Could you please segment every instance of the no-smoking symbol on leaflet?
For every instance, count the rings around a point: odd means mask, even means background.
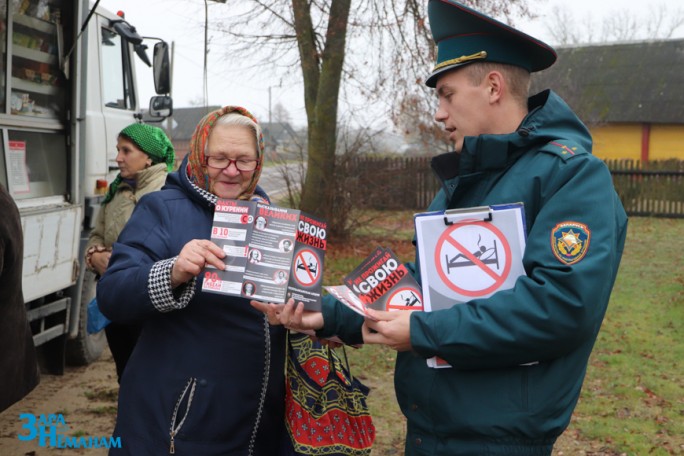
[[[441,235],[436,245],[434,261],[439,276],[444,284],[452,290],[465,296],[476,298],[490,294],[503,285],[510,271],[512,264],[512,257],[509,243],[501,231],[490,223],[480,221],[454,224]]]
[[[423,310],[422,299],[419,292],[409,287],[404,287],[399,289],[390,296],[387,302],[387,310]]]
[[[305,287],[313,286],[318,280],[321,275],[320,261],[317,255],[314,251],[307,249],[301,249],[295,256],[294,260],[295,280],[301,285]]]

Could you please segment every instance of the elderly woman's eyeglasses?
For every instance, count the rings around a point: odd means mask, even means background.
[[[238,171],[244,172],[253,171],[257,168],[258,160],[254,159],[231,159],[219,156],[205,156],[205,164],[210,167],[216,169],[220,169],[222,170],[227,168],[234,163]]]

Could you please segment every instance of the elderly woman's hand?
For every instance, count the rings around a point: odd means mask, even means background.
[[[314,311],[305,311],[302,301],[295,306],[294,299],[290,298],[286,304],[265,303],[258,301],[250,301],[251,305],[262,312],[266,315],[270,324],[275,325],[284,325],[286,328],[301,332],[311,332],[323,328],[324,322],[322,313]]]
[[[175,288],[184,283],[199,275],[203,268],[208,265],[211,265],[222,271],[226,267],[221,259],[225,257],[225,253],[220,247],[208,240],[203,240],[195,239],[186,243],[179,254],[171,272],[171,287]]]
[[[90,261],[91,265],[98,275],[102,276],[105,272],[107,268],[112,253],[108,250],[104,251],[91,253]]]

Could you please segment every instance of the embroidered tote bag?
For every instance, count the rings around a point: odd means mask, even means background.
[[[350,374],[346,356],[344,366],[335,351],[306,335],[293,333],[288,336],[288,354],[286,362],[286,425],[296,453],[300,455],[335,456],[341,455],[362,456],[369,456],[375,436],[375,430],[366,400],[370,390]]]

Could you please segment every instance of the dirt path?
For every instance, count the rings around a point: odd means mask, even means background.
[[[72,455],[103,456],[107,455],[107,450],[102,448],[58,448],[40,447],[38,439],[27,441],[19,440],[18,436],[29,434],[25,427],[27,420],[18,418],[20,414],[34,414],[38,419],[40,415],[61,414],[68,427],[64,434],[76,437],[110,438],[113,429],[116,415],[116,403],[118,388],[113,361],[110,352],[106,350],[100,360],[86,367],[68,368],[63,376],[56,376],[43,374],[39,386],[24,399],[0,414],[0,456],[21,456]],[[553,456],[618,456],[619,454],[604,449],[596,442],[579,441],[575,432],[571,428],[558,440]],[[381,448],[377,448],[379,454],[385,454]]]
[[[59,449],[39,446],[39,439],[23,441],[18,439],[18,435],[28,435],[28,419],[20,420],[19,414],[34,414],[38,420],[41,414],[61,414],[68,427],[64,434],[75,437],[83,437],[110,438],[113,429],[116,413],[116,401],[118,390],[114,365],[110,352],[106,350],[98,361],[86,367],[67,368],[64,376],[42,375],[40,385],[25,398],[0,414],[0,456],[42,456],[54,454],[100,456],[107,454],[107,449],[95,449],[73,448]]]

